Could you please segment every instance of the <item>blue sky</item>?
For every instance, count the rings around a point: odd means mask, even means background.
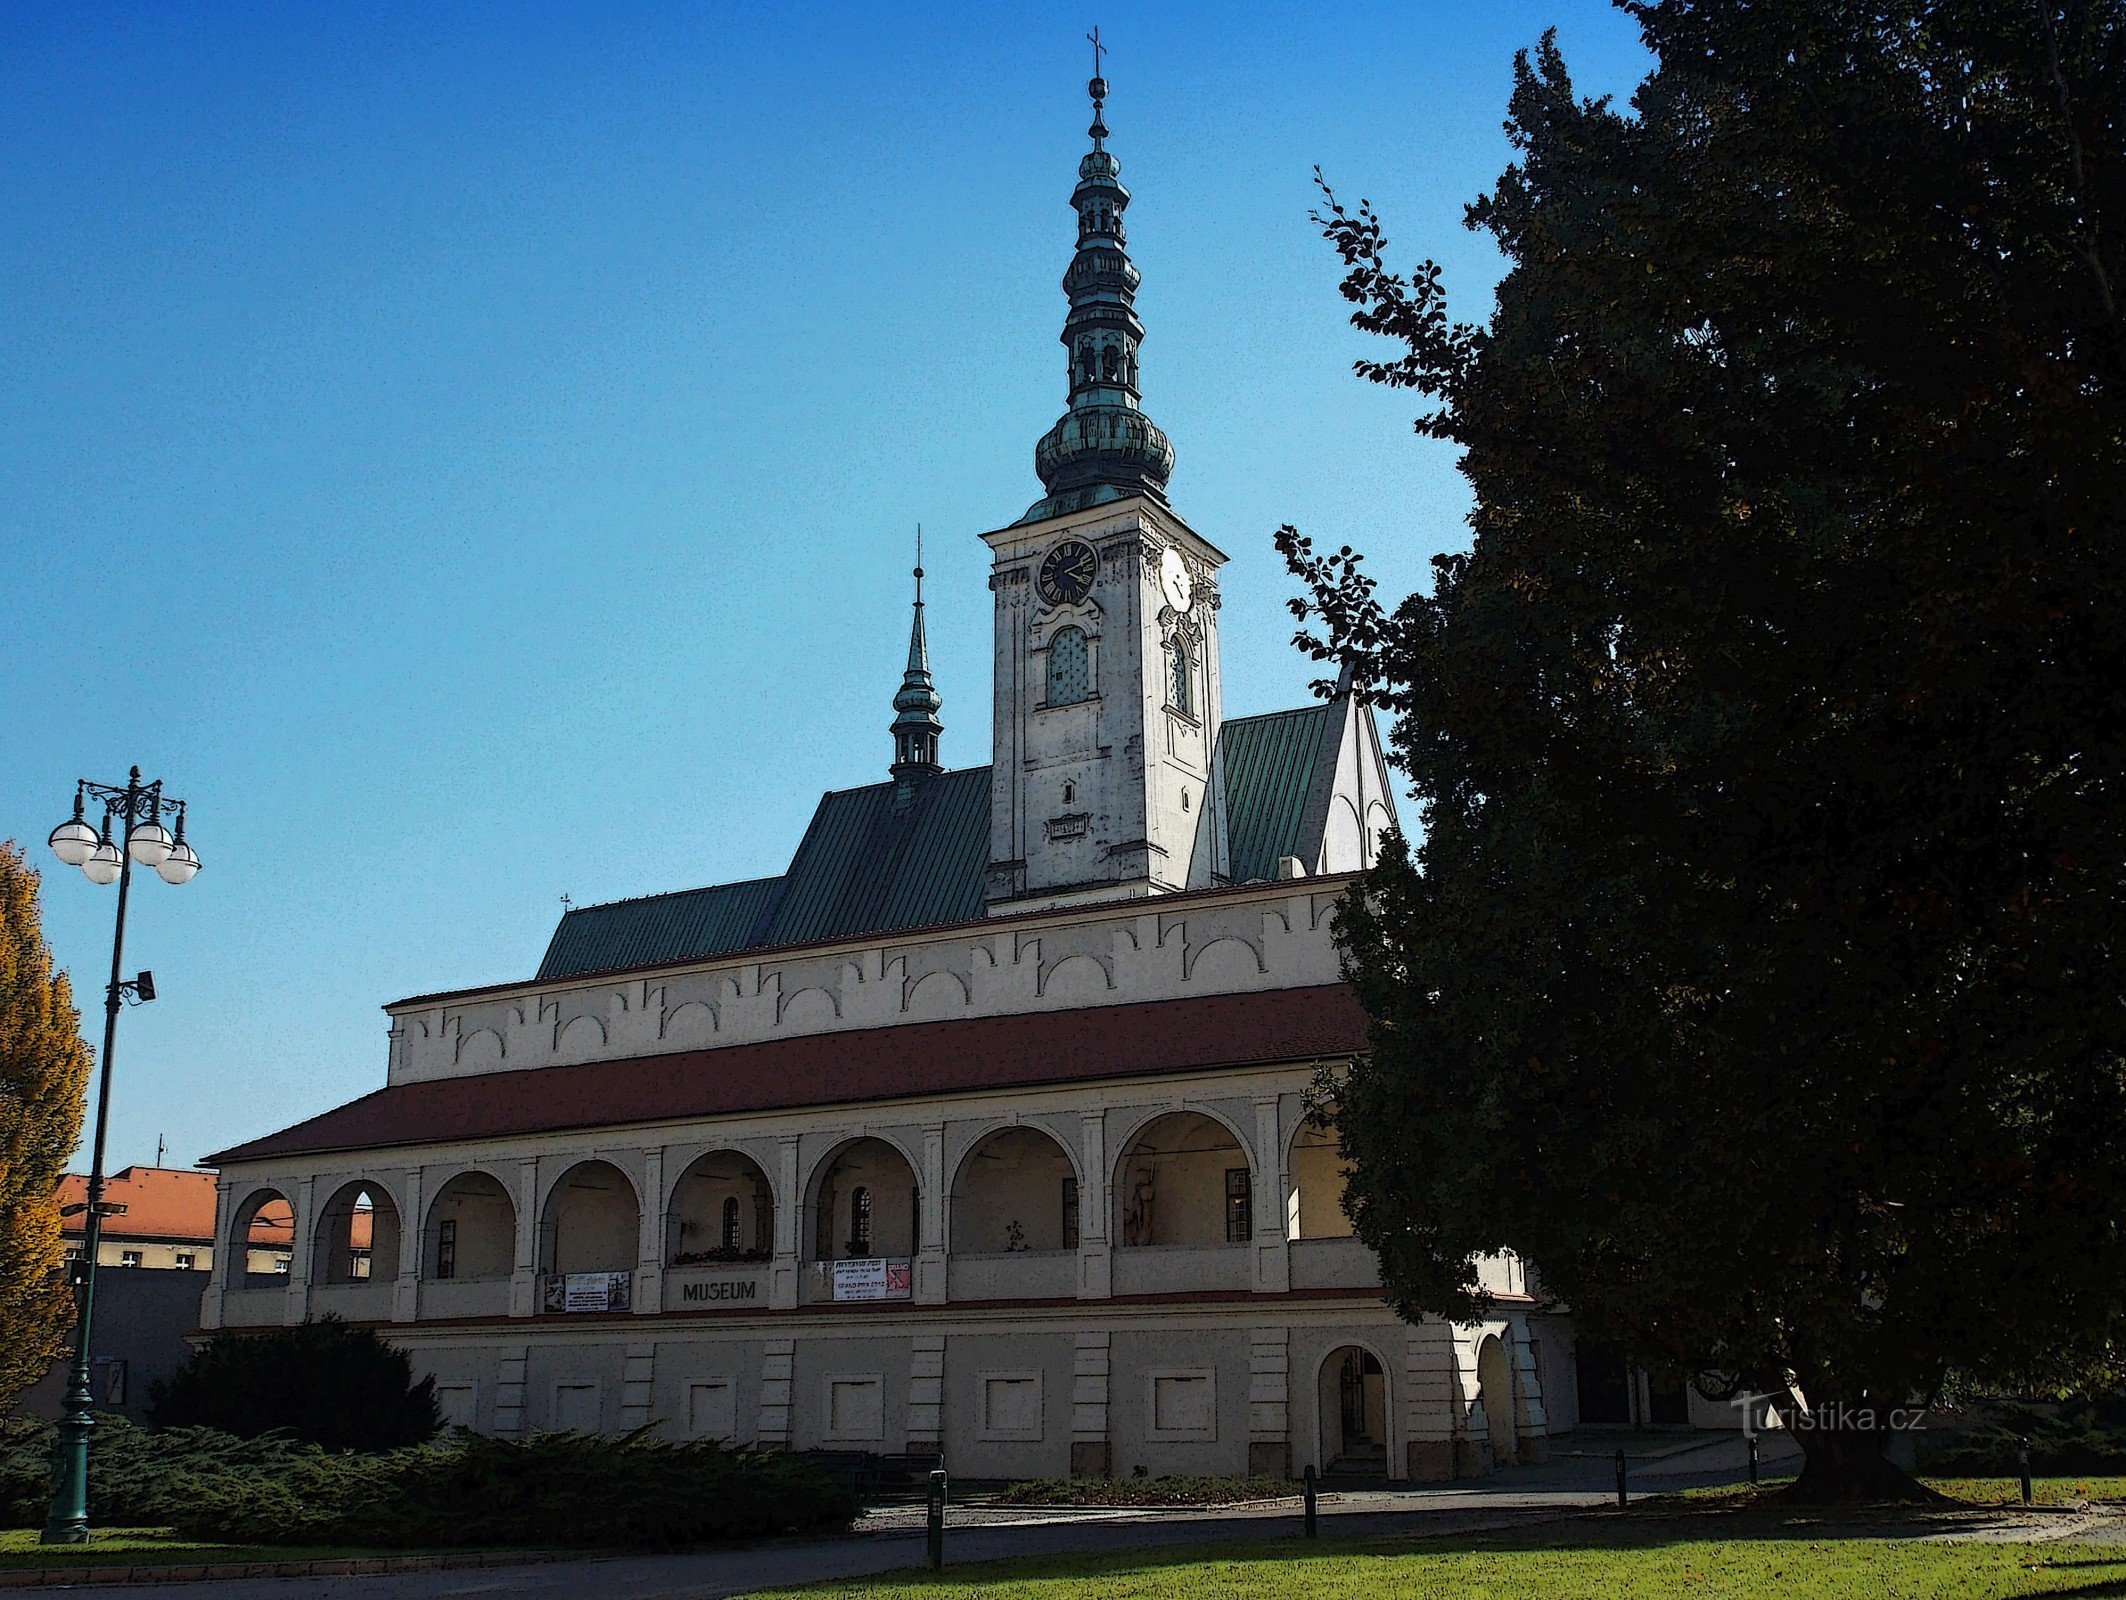
[[[33,846],[53,951],[95,1003],[108,962],[112,899],[43,851],[79,775],[119,781],[134,761],[189,800],[204,873],[181,891],[149,879],[135,893],[127,968],[153,967],[165,997],[122,1020],[111,1159],[185,1162],[380,1086],[387,999],[530,974],[568,893],[578,904],[780,871],[822,790],[882,779],[907,617],[911,530],[923,522],[948,765],[988,760],[989,614],[982,531],[1013,521],[1039,493],[1031,447],[1064,403],[1060,279],[1074,235],[1067,202],[1087,120],[1088,25],[1101,23],[1142,295],[1145,407],[1176,442],[1175,507],[1233,558],[1221,586],[1226,712],[1299,704],[1307,693],[1270,537],[1281,521],[1362,549],[1397,593],[1465,535],[1466,494],[1447,449],[1412,437],[1410,399],[1359,384],[1333,256],[1307,221],[1312,166],[1380,207],[1405,258],[1438,257],[1464,316],[1485,316],[1500,262],[1460,215],[1509,157],[1501,126],[1512,55],[1553,24],[1583,92],[1626,94],[1648,64],[1626,19],[1597,3],[924,7],[32,5],[0,7],[0,552],[9,600],[0,627],[0,832]]]

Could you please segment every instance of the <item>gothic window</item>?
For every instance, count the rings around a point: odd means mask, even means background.
[[[1088,649],[1085,633],[1074,627],[1065,627],[1055,632],[1048,645],[1047,704],[1052,707],[1080,703],[1091,698]]]
[[[1177,633],[1169,647],[1170,684],[1169,689],[1170,708],[1193,715],[1192,681],[1193,666],[1191,645],[1187,635]]]
[[[740,1248],[741,1208],[738,1198],[732,1195],[724,1200],[722,1208],[722,1244],[727,1251]]]

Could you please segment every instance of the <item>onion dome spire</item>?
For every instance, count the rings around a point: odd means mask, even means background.
[[[943,700],[934,687],[929,665],[921,585],[924,573],[921,563],[921,534],[918,526],[914,601],[909,650],[902,684],[893,699],[896,715],[890,727],[894,742],[894,759],[889,770],[894,780],[904,788],[941,772],[938,743],[943,729],[938,714]]]
[[[1103,49],[1094,33],[1096,74],[1087,87],[1093,103],[1092,150],[1083,157],[1071,202],[1078,215],[1077,249],[1062,284],[1071,304],[1061,337],[1068,353],[1069,409],[1036,446],[1036,469],[1048,493],[1022,520],[1035,521],[1135,493],[1161,501],[1175,458],[1170,442],[1139,408],[1138,350],[1145,333],[1132,304],[1141,277],[1125,252],[1124,213],[1131,197],[1119,180],[1119,162],[1105,147],[1104,105],[1109,85],[1097,72]]]

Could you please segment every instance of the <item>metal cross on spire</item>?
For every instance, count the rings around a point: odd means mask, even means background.
[[[1106,50],[1099,37],[1099,30],[1097,26],[1085,36],[1093,48],[1095,63],[1094,80],[1102,79],[1102,59]]]

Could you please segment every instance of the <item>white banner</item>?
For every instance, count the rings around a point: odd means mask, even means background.
[[[631,1309],[632,1272],[620,1271],[546,1275],[543,1287],[542,1310],[551,1313],[627,1311]]]
[[[902,1300],[911,1298],[911,1271],[909,1262],[880,1259],[839,1260],[832,1263],[832,1297],[835,1301]]]

